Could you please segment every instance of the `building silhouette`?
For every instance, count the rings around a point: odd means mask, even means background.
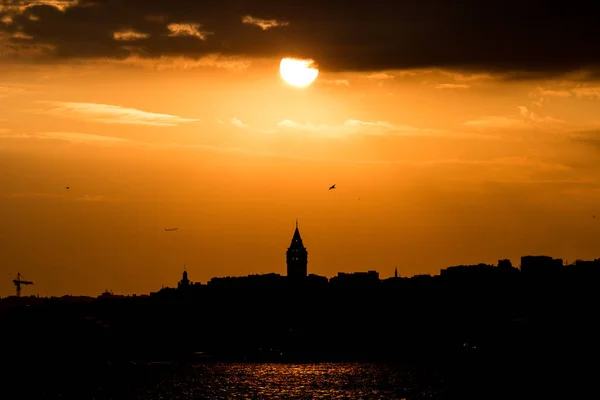
[[[188,275],[186,270],[184,270],[181,281],[178,282],[178,288],[180,289],[184,289],[190,287],[191,283],[188,278]]]
[[[349,273],[339,272],[336,276],[331,278],[330,282],[333,286],[340,287],[367,287],[371,286],[376,285],[380,283],[379,272],[372,270],[365,272],[357,272]]]
[[[562,259],[558,259],[548,256],[535,256],[529,255],[521,257],[521,270],[524,276],[529,277],[539,278],[553,276],[557,275],[563,268],[564,264]]]
[[[307,276],[307,250],[303,244],[298,227],[298,222],[296,219],[296,227],[289,247],[286,252],[287,276],[291,281],[297,281],[305,279]]]

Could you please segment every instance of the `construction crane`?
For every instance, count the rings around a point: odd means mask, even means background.
[[[13,282],[16,287],[17,298],[18,297],[20,297],[21,293],[21,285],[32,285],[33,283],[32,281],[28,281],[21,279],[23,278],[21,274],[19,272],[17,275],[17,279],[13,280]]]

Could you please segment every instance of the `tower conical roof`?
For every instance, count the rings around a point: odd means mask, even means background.
[[[290,247],[303,247],[302,238],[301,238],[298,226],[298,222],[296,219],[296,227],[292,238]]]

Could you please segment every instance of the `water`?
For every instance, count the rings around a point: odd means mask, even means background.
[[[452,361],[440,369],[379,363],[310,363],[302,364],[210,362],[198,363],[149,363],[99,364],[75,362],[30,363],[25,360],[18,369],[12,364],[1,377],[0,396],[1,400],[24,399],[103,399],[170,400],[187,399],[236,400],[305,399],[390,400],[459,399],[512,400],[557,398],[559,393],[565,398],[590,398],[590,389],[585,387],[585,382],[595,383],[594,376],[580,376],[579,382],[567,377],[572,366],[557,369],[538,371],[527,366],[522,374],[516,374],[516,365],[497,364],[497,368],[476,362],[467,369]]]
[[[165,371],[157,381],[155,385],[135,394],[141,399],[263,399],[414,399],[427,399],[435,397],[435,388],[426,383],[426,379],[413,373],[382,365],[359,363],[280,364],[243,364],[211,364],[198,365],[177,372]]]
[[[133,364],[95,368],[59,365],[46,365],[21,371],[20,383],[13,381],[11,387],[18,391],[2,399],[34,398],[39,399],[170,399],[208,399],[212,400],[281,399],[404,399],[408,400],[444,398],[442,380],[435,372],[421,372],[390,365],[371,363],[319,363],[301,364],[208,362],[193,364]]]

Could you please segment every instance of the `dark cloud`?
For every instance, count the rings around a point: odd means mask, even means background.
[[[164,55],[197,57],[215,53],[244,56],[277,56],[290,55],[314,58],[322,69],[332,71],[375,71],[389,69],[442,68],[507,73],[512,77],[530,77],[549,76],[579,69],[596,70],[600,63],[600,1],[562,1],[492,0],[488,1],[396,0],[349,1],[345,0],[306,0],[299,2],[276,0],[245,1],[241,0],[80,0],[76,5],[59,10],[54,4],[69,2],[29,1],[30,6],[17,12],[16,6],[26,4],[22,1],[3,0],[0,9],[0,31],[15,44],[45,44],[55,48],[54,56],[58,58],[127,57],[133,50],[148,58]],[[169,24],[195,24],[203,35],[173,36]],[[242,22],[243,17],[283,23],[268,29]],[[132,31],[144,34],[130,40],[115,40],[114,33],[118,31]]]

